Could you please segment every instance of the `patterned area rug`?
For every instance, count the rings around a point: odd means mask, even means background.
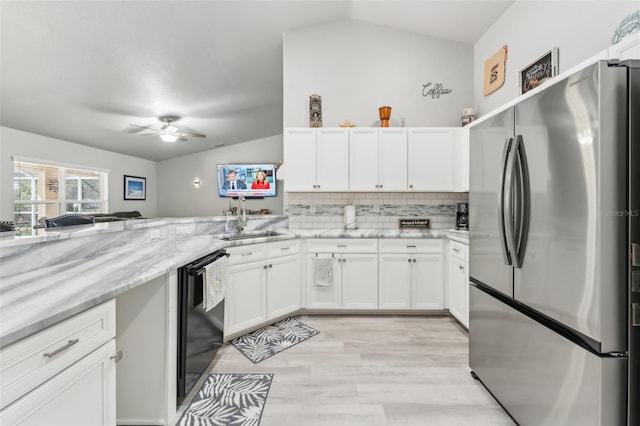
[[[319,333],[317,330],[293,318],[288,318],[278,322],[271,326],[268,326],[237,338],[231,341],[231,344],[254,363],[260,362]]]
[[[181,417],[176,426],[211,426],[234,425],[255,426],[259,425],[262,413],[274,374],[262,374],[211,374],[204,383],[199,391]]]

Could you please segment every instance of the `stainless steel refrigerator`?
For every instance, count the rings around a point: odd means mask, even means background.
[[[470,127],[470,192],[469,196],[470,252],[470,297],[469,362],[474,376],[478,378],[514,419],[520,425],[640,425],[640,357],[640,131],[640,61],[611,62],[599,61],[569,76],[551,82],[543,89]]]

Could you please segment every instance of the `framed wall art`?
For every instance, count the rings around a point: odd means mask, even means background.
[[[490,58],[484,62],[483,87],[483,95],[486,96],[492,93],[504,85],[505,78],[508,47],[504,45]]]
[[[146,200],[146,178],[142,177],[124,175],[124,200]]]
[[[542,84],[549,79],[558,74],[558,62],[559,54],[557,46],[553,48],[543,54],[519,71],[519,94],[523,94],[534,88],[535,88]]]

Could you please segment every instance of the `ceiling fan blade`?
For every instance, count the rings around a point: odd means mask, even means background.
[[[137,128],[141,130],[137,130],[135,131],[149,130],[157,133],[158,131],[158,130],[152,127],[148,126],[142,126],[133,124],[129,124],[129,125]]]
[[[179,132],[180,135],[183,136],[199,138],[206,138],[206,135],[197,133],[183,132]]]

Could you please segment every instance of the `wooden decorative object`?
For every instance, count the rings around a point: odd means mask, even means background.
[[[313,93],[310,97],[310,105],[309,103],[310,111],[310,118],[309,127],[322,127],[322,121],[321,100],[321,96]]]
[[[508,50],[506,44],[503,47],[484,63],[484,77],[483,94],[486,96],[498,89],[504,84],[506,67],[507,51]]]

